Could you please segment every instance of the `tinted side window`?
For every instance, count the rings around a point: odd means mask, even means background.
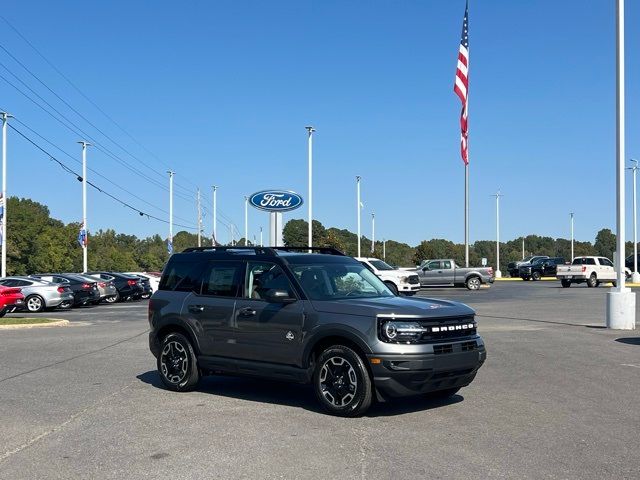
[[[440,268],[446,269],[450,269],[452,268],[451,263],[450,261],[443,261],[442,263],[442,267]]]
[[[220,296],[227,297],[237,297],[240,293],[244,278],[244,263],[236,261],[214,261],[209,263],[203,275],[202,288],[202,295]]]
[[[266,292],[273,289],[287,291],[290,297],[296,297],[293,288],[286,274],[281,267],[275,264],[267,262],[249,262],[246,275],[245,296],[249,298],[258,299],[264,299]],[[366,267],[367,263],[361,262]]]
[[[613,267],[613,263],[609,260],[606,258],[599,258],[601,265]]]
[[[432,270],[436,270],[441,268],[440,263],[440,261],[433,261],[428,264],[429,269]]]
[[[587,258],[586,260],[586,264],[589,265],[595,265],[596,263],[595,264],[595,259],[593,258]]]
[[[199,278],[198,274],[202,268],[200,263],[192,261],[183,261],[177,260],[169,262],[161,279],[159,286],[159,290],[191,291],[195,289],[199,290]]]

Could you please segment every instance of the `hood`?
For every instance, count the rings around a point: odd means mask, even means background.
[[[418,275],[416,270],[383,270],[378,273],[382,276],[392,276],[397,278],[408,277],[414,275]]]
[[[316,301],[311,302],[315,310],[320,312],[364,316],[370,317],[382,314],[411,315],[434,318],[467,315],[474,315],[475,311],[467,305],[461,303],[436,299],[397,297],[380,297],[359,299],[350,298],[338,300]]]

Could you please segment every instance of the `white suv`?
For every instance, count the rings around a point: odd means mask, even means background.
[[[381,260],[376,258],[358,257],[354,257],[381,279],[394,294],[413,295],[419,291],[420,287],[420,283],[419,276],[414,272],[411,273],[403,270],[395,269]]]

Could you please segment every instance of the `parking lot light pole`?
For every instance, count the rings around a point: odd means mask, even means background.
[[[81,141],[79,142],[82,146],[82,197],[83,219],[83,227],[85,234],[85,238],[83,248],[83,272],[88,272],[88,236],[87,213],[87,191],[86,187],[87,185],[86,147],[90,145],[85,141]]]
[[[383,242],[383,260],[386,261],[386,239],[384,239]]]
[[[570,221],[571,241],[571,257],[570,261],[573,262],[574,254],[574,214],[572,211],[570,214]]]
[[[201,247],[201,243],[202,223],[201,198],[200,190],[198,187],[197,189],[197,226],[198,230],[197,235],[197,241],[198,247]]]
[[[357,235],[358,239],[357,244],[357,256],[360,257],[361,255],[361,206],[360,187],[360,183],[361,177],[356,175],[357,200]]]
[[[212,186],[213,206],[213,230],[212,228],[213,235],[212,242],[212,246],[217,246],[217,190],[218,186]]]
[[[169,236],[168,243],[169,241],[168,250],[169,254],[173,254],[173,177],[175,173],[172,171],[167,171],[169,178]]]
[[[249,197],[245,195],[245,213],[244,224],[245,236],[244,234],[245,240],[245,246],[249,246],[248,231],[248,207]]]
[[[371,252],[372,254],[375,250],[375,213],[373,213],[371,214],[372,218],[372,235]]]
[[[312,145],[313,133],[315,130],[313,126],[308,126],[304,128],[308,131],[308,246],[312,248],[312,223],[313,219],[312,206],[313,199],[312,192]]]
[[[7,126],[8,119],[12,116],[5,112],[0,112],[0,116],[2,117],[2,200],[3,212],[0,219],[1,223],[1,273],[2,277],[6,277],[6,269],[7,249],[6,245],[7,241],[7,204],[8,202],[7,195]]]
[[[624,54],[625,40],[624,29],[625,25],[624,0],[617,0],[616,17],[616,145],[616,235],[617,250],[615,257],[615,264],[617,276],[616,286],[606,293],[606,327],[612,329],[621,329],[630,330],[635,329],[636,306],[635,295],[630,289],[625,287],[625,148],[625,58]]]
[[[263,241],[263,228],[261,225],[260,230],[260,246],[262,247],[264,246]]]
[[[496,199],[496,265],[495,278],[502,278],[502,273],[500,269],[500,236],[499,205],[499,201],[501,196],[500,190],[494,195],[493,195]]]
[[[636,180],[638,167],[638,161],[634,159],[631,159],[631,162],[633,162],[633,166],[628,168],[633,172],[633,218],[634,240],[634,251],[633,249],[634,266],[631,280],[633,284],[634,283],[640,283],[640,274],[638,273],[637,250],[637,189],[636,191],[637,184]]]

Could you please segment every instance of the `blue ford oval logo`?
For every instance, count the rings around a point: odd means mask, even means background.
[[[254,193],[250,198],[250,202],[255,208],[266,211],[273,212],[281,212],[295,210],[303,204],[303,200],[301,196],[294,192],[281,190],[267,190]]]

